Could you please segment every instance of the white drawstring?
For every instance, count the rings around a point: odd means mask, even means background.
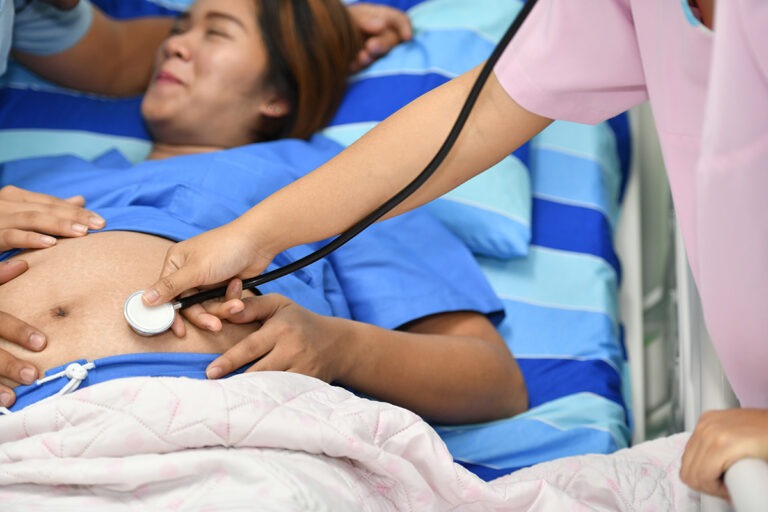
[[[82,382],[88,377],[88,370],[95,368],[94,362],[87,362],[86,364],[82,365],[78,363],[71,363],[62,371],[37,380],[35,384],[40,385],[58,378],[65,377],[70,380],[55,395],[63,395],[71,392],[77,389]]]
[[[69,364],[64,370],[37,380],[35,383],[38,386],[62,377],[70,379],[58,392],[50,396],[58,396],[70,393],[77,389],[80,385],[88,376],[88,371],[95,368],[94,362],[88,362],[84,364],[74,363]],[[6,407],[0,407],[0,415],[6,415],[14,413]]]

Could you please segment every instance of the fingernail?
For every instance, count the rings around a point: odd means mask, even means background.
[[[30,347],[34,350],[42,350],[45,345],[45,338],[42,334],[38,333],[34,333],[30,335],[28,343]]]
[[[148,289],[150,290],[146,290],[143,294],[143,298],[146,304],[152,305],[155,304],[158,300],[159,299],[159,295],[157,291],[153,289]]]
[[[56,244],[56,239],[53,237],[46,235],[42,235],[41,234],[40,239],[41,244],[48,247],[52,246]]]
[[[0,404],[4,407],[9,407],[12,403],[12,397],[9,393],[5,392],[1,393],[0,394]]]
[[[220,367],[218,367],[214,366],[207,369],[206,374],[207,378],[210,379],[216,379],[222,376],[223,372]]]
[[[104,219],[97,215],[92,215],[89,220],[89,224],[92,230],[93,229],[100,229],[104,227],[105,225],[105,221]]]
[[[77,233],[83,234],[87,233],[88,229],[88,227],[82,224],[77,223],[73,223],[72,226],[72,230]]]
[[[22,381],[26,384],[31,384],[35,380],[36,374],[35,370],[28,368],[23,368],[20,372],[20,377]]]

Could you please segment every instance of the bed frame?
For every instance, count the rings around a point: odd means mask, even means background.
[[[632,167],[617,235],[616,245],[623,265],[623,279],[620,294],[620,303],[630,370],[633,418],[633,444],[661,436],[693,429],[704,410],[738,407],[738,402],[728,382],[712,345],[704,323],[700,301],[687,261],[681,236],[676,228],[673,209],[652,115],[646,103],[630,112],[633,141]],[[717,512],[734,509],[739,512],[768,510],[768,462],[746,459],[734,465],[725,477],[735,503],[733,507],[718,498],[702,496],[700,511]]]

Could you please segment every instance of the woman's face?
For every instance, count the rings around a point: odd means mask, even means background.
[[[156,142],[172,144],[230,147],[252,142],[261,114],[275,112],[281,105],[274,93],[264,82],[267,65],[267,53],[258,24],[255,2],[246,0],[198,0],[188,12],[179,18],[171,34],[158,51],[153,76],[142,103],[142,113]]]

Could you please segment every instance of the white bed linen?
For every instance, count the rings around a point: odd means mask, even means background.
[[[680,482],[677,475],[685,434],[651,442],[611,455],[578,456],[542,464],[487,483],[455,463],[434,430],[411,412],[389,404],[363,399],[345,390],[302,375],[277,372],[240,375],[220,381],[203,381],[184,378],[135,378],[114,380],[44,401],[0,419],[0,504],[3,511],[82,510],[88,505],[109,510],[313,510],[352,511],[543,510],[695,510],[699,497]]]

